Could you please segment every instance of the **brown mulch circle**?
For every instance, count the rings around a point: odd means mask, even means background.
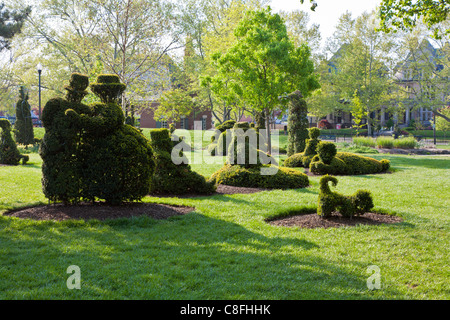
[[[195,193],[191,194],[180,194],[182,195],[174,194],[152,194],[149,196],[160,197],[166,197],[189,198],[201,197],[219,195],[244,194],[250,194],[269,190],[271,189],[257,188],[239,187],[219,184],[221,185],[218,185],[215,193],[209,194],[204,195]]]
[[[366,213],[361,216],[356,216],[351,219],[344,217],[337,213],[333,213],[331,217],[323,218],[317,215],[317,213],[298,215],[285,218],[268,221],[272,225],[287,227],[314,228],[327,228],[350,227],[360,225],[375,225],[401,223],[404,220],[400,217],[377,213]]]
[[[124,218],[128,218],[142,216],[147,216],[156,219],[166,219],[172,216],[183,215],[192,212],[196,208],[189,207],[150,203],[130,203],[117,206],[108,205],[104,203],[84,203],[76,205],[70,205],[56,204],[31,207],[9,211],[2,215],[20,218],[38,220],[54,220],[58,221],[69,220],[84,220],[95,219],[100,220]]]

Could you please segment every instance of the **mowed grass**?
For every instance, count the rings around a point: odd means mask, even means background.
[[[296,214],[308,208],[315,209],[317,202],[319,177],[310,177],[311,187],[297,190],[276,190],[244,195],[222,195],[187,199],[146,197],[142,201],[160,203],[195,206],[195,212],[166,220],[154,220],[146,217],[105,221],[36,221],[0,216],[0,299],[450,299],[449,246],[450,218],[449,157],[376,155],[370,157],[389,159],[395,172],[390,174],[339,177],[338,191],[347,195],[363,187],[372,191],[376,209],[402,216],[405,222],[399,224],[332,229],[308,229],[277,227],[267,224],[264,219]],[[16,167],[6,166],[0,167],[0,214],[6,210],[48,202],[41,191],[41,158],[36,154],[31,154],[30,165]],[[66,272],[70,265],[79,266],[81,271],[81,290],[69,290],[65,284],[69,276]],[[368,290],[367,280],[372,274],[367,270],[373,264],[380,268],[381,286],[380,290]],[[219,168],[220,164],[192,164],[193,169],[208,177]]]

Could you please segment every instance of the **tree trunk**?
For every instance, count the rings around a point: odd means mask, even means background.
[[[368,136],[371,136],[372,134],[371,122],[371,118],[370,116],[371,114],[369,110],[367,110],[367,124],[368,132]]]

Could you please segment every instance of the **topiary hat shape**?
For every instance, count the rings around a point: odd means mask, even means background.
[[[89,78],[85,75],[78,73],[72,73],[69,83],[69,85],[64,87],[68,92],[66,96],[66,99],[71,102],[74,102],[79,103],[88,93],[86,90],[89,84]]]
[[[96,83],[92,83],[90,86],[93,93],[99,97],[103,103],[107,103],[116,101],[121,94],[125,91],[127,85],[120,83],[120,79],[117,75],[109,74],[101,74],[103,75],[98,75]]]

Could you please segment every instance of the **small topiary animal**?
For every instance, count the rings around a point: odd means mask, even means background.
[[[356,215],[360,215],[371,210],[374,206],[372,197],[370,191],[364,190],[359,190],[354,194],[350,196],[346,196],[330,190],[328,183],[332,182],[333,186],[337,185],[338,181],[334,176],[326,175],[320,179],[320,189],[319,193],[317,214],[324,218],[331,216],[332,212],[338,211],[342,216],[351,218]]]

